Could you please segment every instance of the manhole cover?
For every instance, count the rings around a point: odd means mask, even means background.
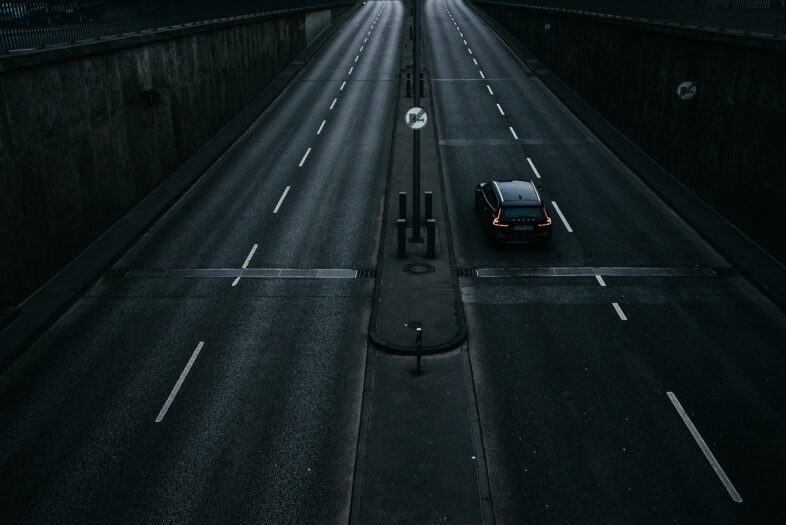
[[[434,272],[434,267],[430,265],[423,263],[412,263],[405,266],[404,269],[405,271],[413,274],[420,275]]]

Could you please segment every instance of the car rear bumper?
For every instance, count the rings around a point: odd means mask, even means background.
[[[488,236],[490,241],[500,244],[537,244],[549,242],[552,234],[551,229],[527,232],[490,231]]]

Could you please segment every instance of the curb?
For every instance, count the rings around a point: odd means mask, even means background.
[[[400,124],[396,118],[399,111],[399,96],[397,95],[394,110],[394,125],[391,136],[391,144],[387,180],[387,187],[378,255],[378,261],[372,310],[369,327],[369,340],[381,350],[389,354],[410,356],[415,355],[414,348],[390,343],[380,337],[375,328],[378,311],[376,305],[379,304],[380,282],[384,260],[384,249],[386,245],[388,229],[389,194],[391,187],[396,130]],[[435,143],[440,185],[442,193],[442,205],[448,218],[445,225],[445,232],[448,249],[448,255],[452,276],[452,286],[457,299],[456,310],[459,328],[457,334],[447,341],[434,345],[422,346],[422,352],[425,356],[448,352],[457,348],[466,340],[468,334],[464,309],[457,276],[455,270],[455,262],[452,235],[447,204],[442,157],[442,151],[439,147],[438,138]],[[430,92],[429,101],[432,115],[435,115],[434,92],[434,86],[430,74],[428,75]],[[428,49],[428,37],[421,24],[422,47],[424,51]],[[402,43],[401,57],[403,55],[407,37],[407,23],[403,27],[404,36]],[[428,53],[424,52],[424,65],[427,72],[431,71]],[[438,131],[435,117],[432,121],[436,140]],[[401,86],[402,78],[400,69],[399,74],[399,92]]]
[[[491,16],[475,5],[476,1],[468,1],[468,5],[513,53],[561,102],[577,118],[651,190],[670,208],[726,259],[763,294],[782,310],[786,312],[786,267],[773,257],[678,180],[608,122],[577,94],[555,75],[513,35]]]
[[[206,172],[266,110],[276,102],[335,31],[347,21],[362,4],[356,3],[340,16],[300,53],[242,110],[192,156],[166,178],[151,192],[51,279],[19,305],[10,323],[0,331],[0,373],[10,367],[16,359],[95,283],[109,266],[120,256],[199,180]]]

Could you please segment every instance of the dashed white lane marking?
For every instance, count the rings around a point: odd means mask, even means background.
[[[332,110],[337,102],[337,98],[334,98],[331,104],[329,109]]]
[[[317,132],[317,135],[319,135],[322,131],[326,123],[326,120],[323,120]]]
[[[620,320],[624,321],[628,320],[618,303],[614,302],[613,301],[612,305],[614,308],[620,319]]]
[[[353,67],[351,67],[348,73],[348,75],[351,75],[354,69],[354,65]]]
[[[737,503],[742,503],[742,499],[723,469],[709,448],[673,392],[667,392],[667,396],[689,430],[692,436],[699,446],[705,457],[711,465],[716,474],[724,485],[733,501]]]
[[[468,48],[468,51],[471,56],[473,54],[471,48]]]
[[[573,233],[573,231],[568,222],[555,201],[551,201],[552,204],[557,212],[568,232]]]
[[[479,75],[480,73],[481,78],[485,79],[486,78],[482,70],[479,70]]]
[[[476,66],[478,65],[478,64],[477,60],[473,57],[473,61]]]
[[[499,103],[496,104],[496,105],[500,113],[500,114],[504,116],[505,114]]]
[[[364,46],[361,46],[360,50],[358,51],[361,52],[361,54],[364,48]]]
[[[494,94],[491,88],[487,83],[486,86],[488,90],[491,95],[495,95]]]
[[[597,274],[595,274],[595,277],[597,281],[601,287],[605,287],[606,285],[605,281],[604,280],[601,275]]]
[[[514,139],[518,140],[518,136],[512,126],[509,126],[509,129],[514,138]]]
[[[364,40],[364,44],[367,43],[368,38],[367,36]]]
[[[541,176],[538,171],[530,157],[527,157],[527,160],[532,170],[536,176],[537,178],[541,178]]]
[[[200,341],[175,385],[161,410],[158,415],[155,421],[157,423],[162,421],[190,370],[204,345],[204,341]]]
[[[463,40],[464,44],[467,45],[468,45],[466,40]]]
[[[340,91],[344,91],[343,90],[346,84],[346,81],[343,81],[341,86],[340,87]]]
[[[243,269],[247,268],[250,262],[258,247],[258,245],[254,244],[251,249],[248,255],[241,268]],[[235,279],[232,284],[233,287],[237,286],[238,283],[241,278],[242,274],[239,274]]]
[[[278,212],[290,189],[290,186],[286,186],[286,187],[281,196],[273,212],[275,214]]]
[[[298,166],[298,167],[302,167],[304,164],[311,151],[311,149],[313,148],[309,147],[303,156]]]
[[[463,36],[464,38],[463,33],[460,32],[460,37],[462,37],[463,39]]]
[[[356,57],[354,61],[355,62],[357,62],[359,58],[359,55],[356,55]]]

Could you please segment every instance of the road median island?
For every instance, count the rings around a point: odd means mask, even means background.
[[[420,101],[427,114],[427,122],[421,130],[420,181],[420,203],[424,207],[424,192],[431,192],[435,225],[435,257],[428,257],[428,232],[425,214],[421,214],[420,234],[421,242],[413,242],[414,231],[412,227],[413,181],[413,131],[405,122],[404,115],[413,103],[407,84],[407,75],[413,78],[412,42],[406,34],[404,41],[385,207],[379,253],[374,301],[369,332],[370,340],[383,351],[399,354],[415,354],[415,323],[422,325],[422,353],[427,354],[445,352],[456,348],[466,339],[467,333],[464,313],[455,265],[441,166],[437,148],[433,96],[433,89],[429,88]],[[406,256],[400,258],[398,251],[399,192],[407,192]],[[429,86],[429,69],[427,63],[423,70],[423,86]],[[426,55],[421,45],[421,56]]]

